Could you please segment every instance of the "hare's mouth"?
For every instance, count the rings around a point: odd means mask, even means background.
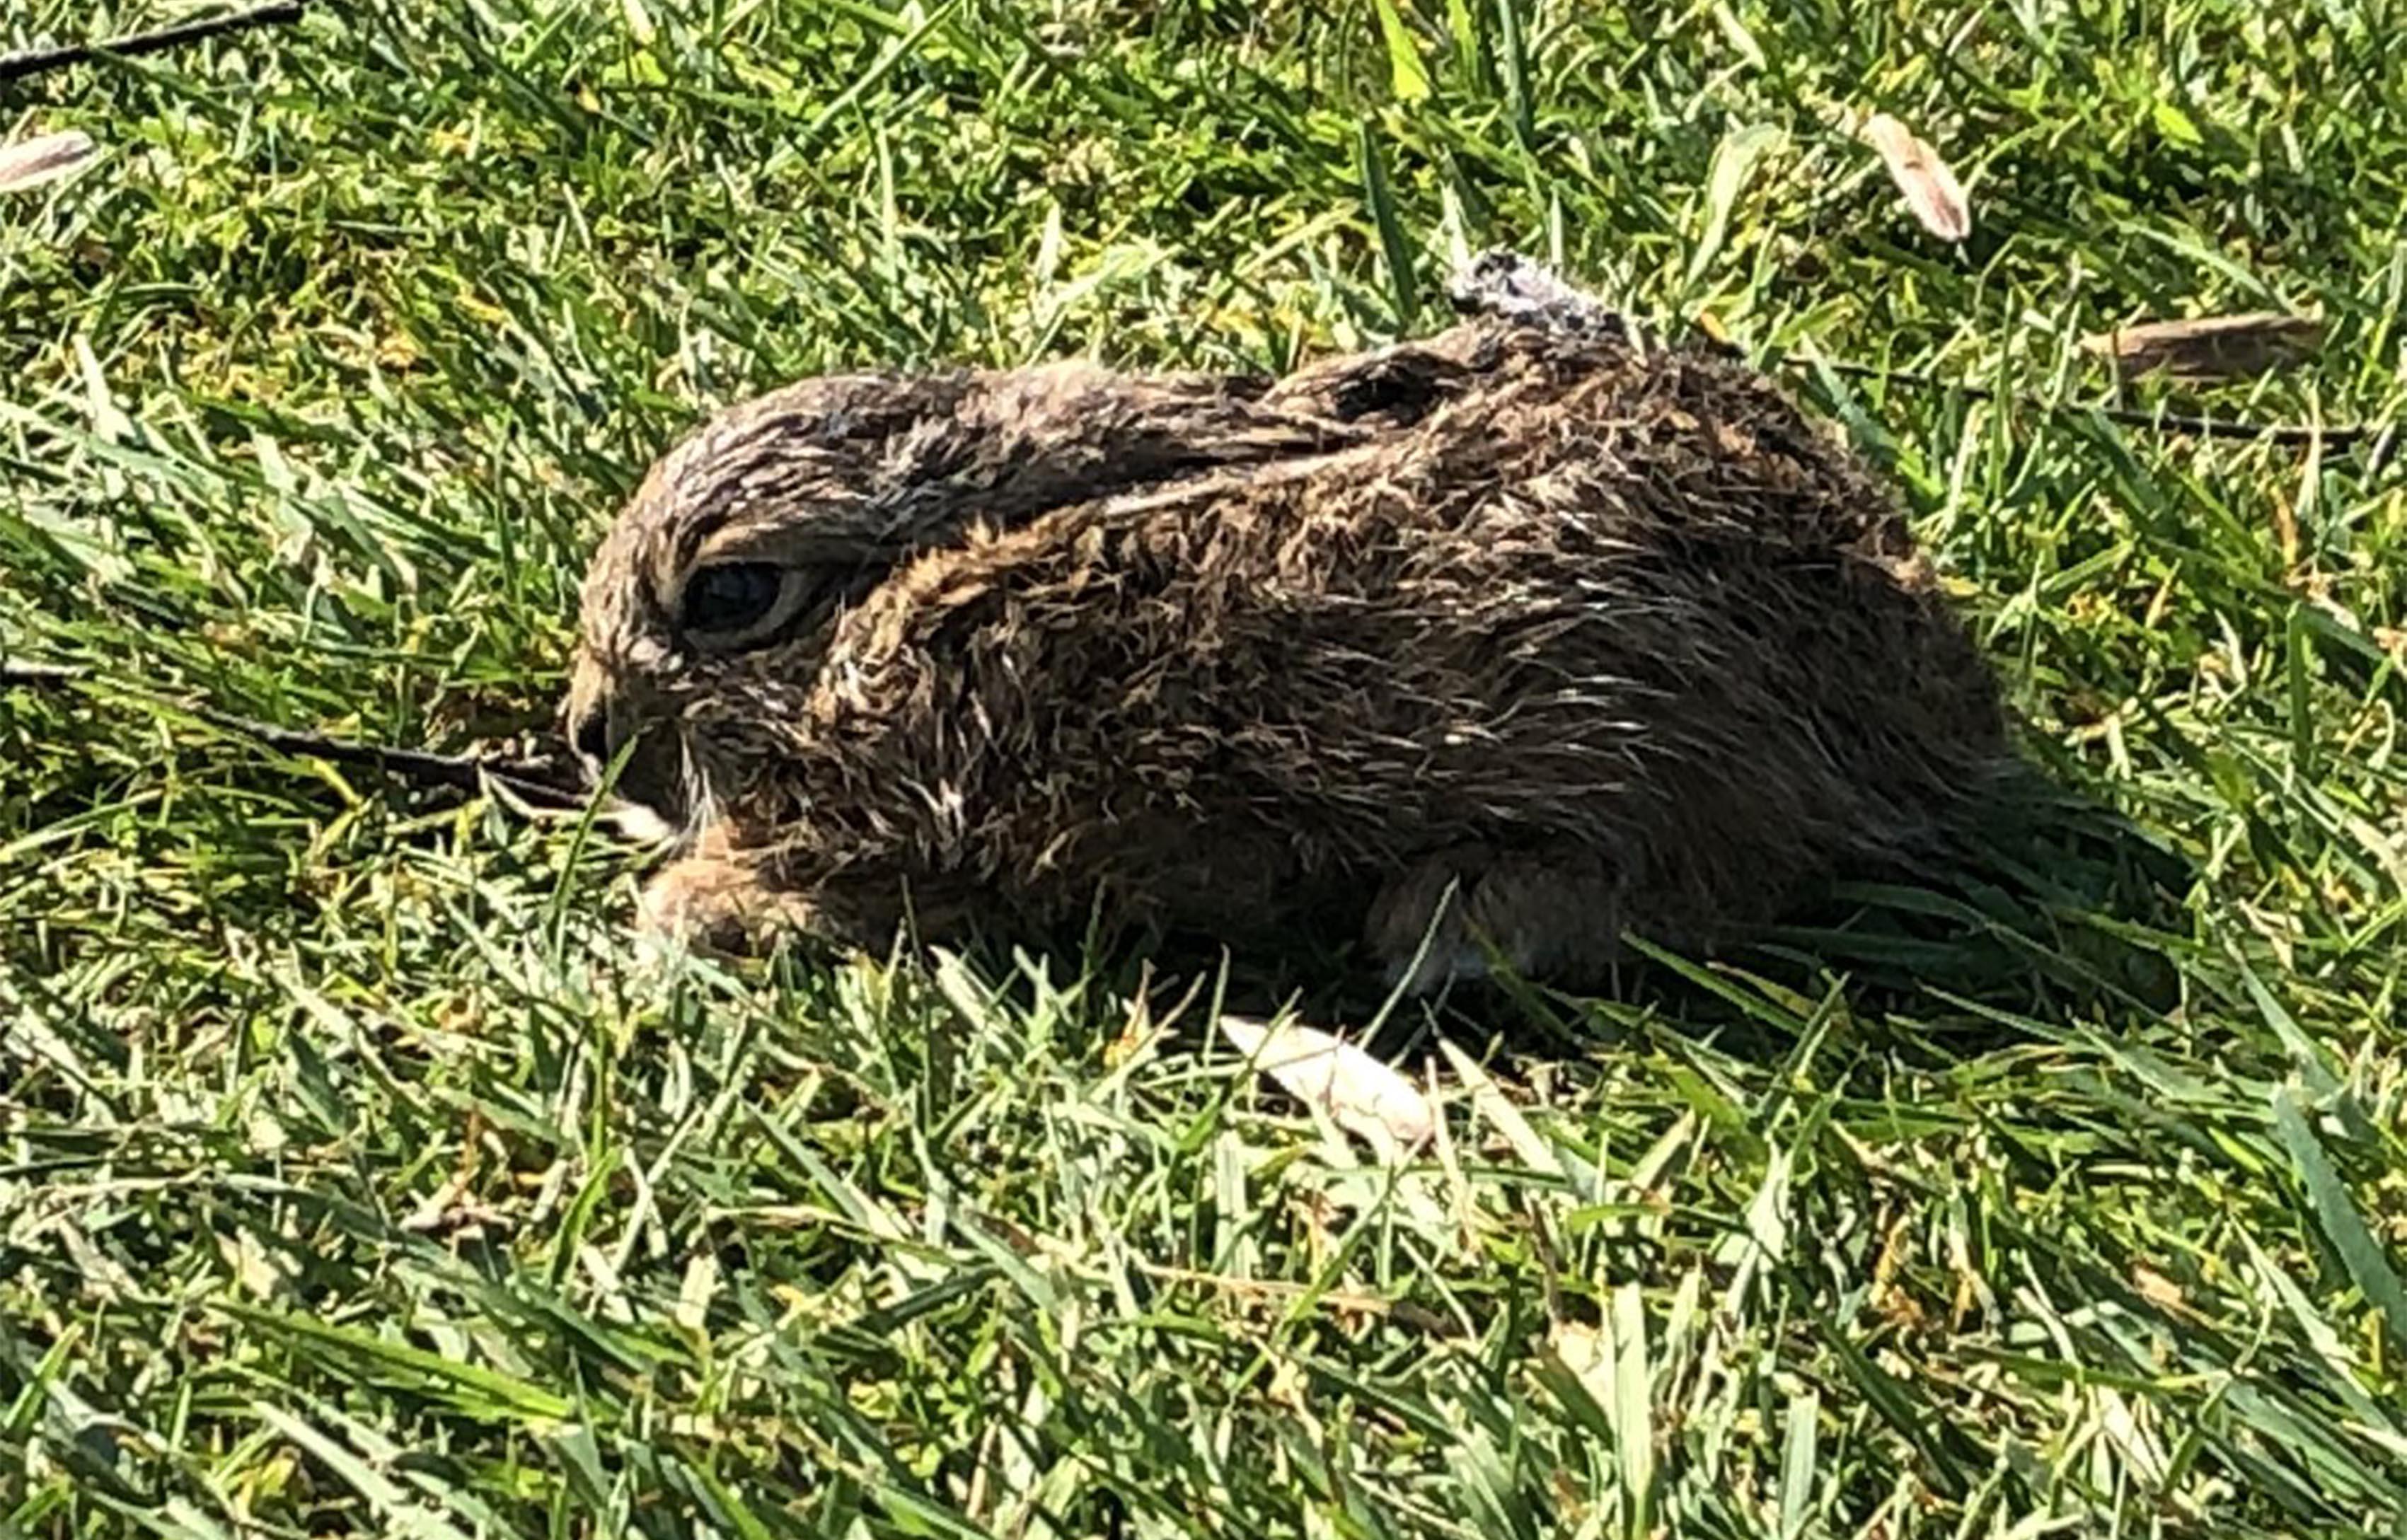
[[[684,823],[672,820],[656,808],[647,804],[613,796],[600,815],[622,837],[639,844],[682,846],[690,841],[692,833]]]
[[[588,786],[601,799],[596,817],[624,837],[639,843],[682,848],[690,843],[710,803],[706,784],[682,734],[648,734],[640,735],[613,777],[609,763],[588,754],[580,754]]]

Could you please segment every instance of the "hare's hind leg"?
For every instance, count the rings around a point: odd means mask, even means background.
[[[1424,994],[1450,982],[1488,977],[1499,964],[1517,977],[1572,985],[1595,977],[1612,960],[1618,947],[1621,885],[1603,861],[1592,857],[1501,854],[1470,847],[1430,858],[1389,882],[1376,898],[1366,926],[1366,939],[1389,985]]]

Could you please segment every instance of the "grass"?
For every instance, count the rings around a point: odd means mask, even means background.
[[[62,1534],[2293,1535],[2407,1532],[2406,767],[2407,515],[2396,478],[2359,454],[2172,437],[2045,405],[2113,394],[2076,336],[2141,315],[2319,307],[2332,335],[2308,368],[2203,405],[2266,421],[2388,421],[2407,278],[2407,81],[2381,4],[1696,5],[1634,14],[1561,0],[1372,0],[1331,7],[928,0],[356,0],[287,29],[0,88],[0,135],[81,126],[107,151],[79,180],[0,202],[0,653],[92,666],[88,687],[0,693],[0,1531]],[[1486,1069],[1428,1162],[1391,1174],[1240,1071],[1195,999],[1126,958],[720,970],[640,955],[618,931],[636,863],[604,842],[264,753],[194,719],[190,706],[443,749],[540,729],[559,688],[583,554],[644,462],[705,406],[822,367],[1092,353],[1133,364],[1260,367],[1429,326],[1454,242],[1522,244],[1662,323],[1711,325],[1767,359],[1836,358],[2007,390],[2016,399],[1789,371],[1896,478],[2070,803],[1994,874],[1860,891],[1720,966],[1660,958],[1605,1001],[1535,998],[1438,1024]],[[1922,236],[1835,113],[1894,110],[1966,175],[1978,225],[1960,253]],[[148,25],[192,7],[17,0],[0,47]]]

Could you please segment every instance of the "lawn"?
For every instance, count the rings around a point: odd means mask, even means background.
[[[320,0],[303,22],[0,85],[0,139],[78,127],[102,149],[79,177],[0,199],[0,653],[91,674],[0,689],[0,1534],[2241,1535],[2407,1533],[2406,503],[2366,441],[2200,437],[2087,411],[2097,402],[2297,426],[2388,421],[2407,279],[2407,83],[2390,7],[2344,0],[1614,7],[1560,0],[1356,0],[1335,6],[1098,0]],[[635,948],[622,926],[645,858],[596,832],[267,750],[196,711],[454,752],[545,730],[563,680],[584,554],[650,456],[709,405],[828,367],[1058,357],[1254,370],[1437,326],[1453,250],[1518,244],[1664,328],[1711,330],[1777,369],[1889,472],[1999,668],[2056,798],[1973,868],[1837,893],[1782,934],[1716,960],[1651,957],[1608,998],[1459,1002],[1389,1027],[1447,1099],[1441,1143],[1395,1170],[1249,1074],[1211,1030],[1216,983],[1121,955],[708,965]],[[2280,308],[2321,313],[2323,349],[2287,374],[2207,389],[2114,378],[2078,338],[2132,320]],[[1895,112],[1956,165],[1976,221],[1961,247],[1925,234],[1842,114]],[[0,51],[203,14],[190,4],[8,0]]]

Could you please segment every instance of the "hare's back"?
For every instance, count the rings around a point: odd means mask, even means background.
[[[1394,860],[1460,841],[1625,844],[1744,811],[1810,833],[1861,815],[1864,802],[1921,767],[1879,749],[1880,724],[1906,721],[1893,652],[1945,621],[1879,560],[1762,534],[1741,505],[1750,497],[1792,521],[1844,501],[1803,458],[1746,478],[1695,454],[1678,463],[1650,446],[1663,435],[1718,432],[1696,413],[1583,422],[1568,392],[1551,421],[1525,410],[1518,439],[1500,447],[1468,411],[1406,448],[1358,451],[1281,477],[1216,483],[1058,511],[1019,531],[921,559],[847,620],[812,707],[817,727],[922,785],[950,787],[991,836],[1066,859],[1148,839],[1274,839],[1306,865]]]

